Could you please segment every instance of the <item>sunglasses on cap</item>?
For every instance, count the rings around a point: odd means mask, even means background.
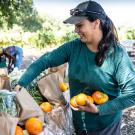
[[[71,9],[70,11],[70,15],[77,16],[86,16],[92,14],[96,14],[101,15],[102,13],[94,11],[90,11],[78,9],[77,8],[75,9]]]

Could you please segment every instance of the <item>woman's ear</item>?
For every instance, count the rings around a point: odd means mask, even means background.
[[[94,29],[99,29],[100,28],[100,24],[102,22],[98,19],[97,18],[94,22]]]

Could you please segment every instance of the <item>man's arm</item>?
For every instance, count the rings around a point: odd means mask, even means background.
[[[16,59],[12,56],[8,54],[5,54],[5,55],[8,60],[8,70],[11,70],[13,64],[15,60]]]

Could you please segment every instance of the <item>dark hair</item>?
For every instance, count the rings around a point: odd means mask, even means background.
[[[111,47],[115,47],[116,43],[117,45],[118,37],[117,32],[115,27],[113,23],[109,17],[107,15],[106,18],[104,20],[94,16],[89,16],[88,18],[89,22],[90,20],[91,22],[97,20],[95,19],[99,19],[101,22],[101,29],[103,33],[103,37],[98,46],[98,50],[99,50],[97,54],[96,53],[95,61],[98,66],[101,66],[103,63],[105,59],[107,53]]]

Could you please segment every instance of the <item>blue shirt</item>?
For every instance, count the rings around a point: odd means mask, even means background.
[[[14,67],[20,68],[22,64],[23,50],[21,47],[17,46],[9,46],[3,49],[6,50],[4,51],[9,50],[9,52],[8,52],[11,56],[15,57]]]

